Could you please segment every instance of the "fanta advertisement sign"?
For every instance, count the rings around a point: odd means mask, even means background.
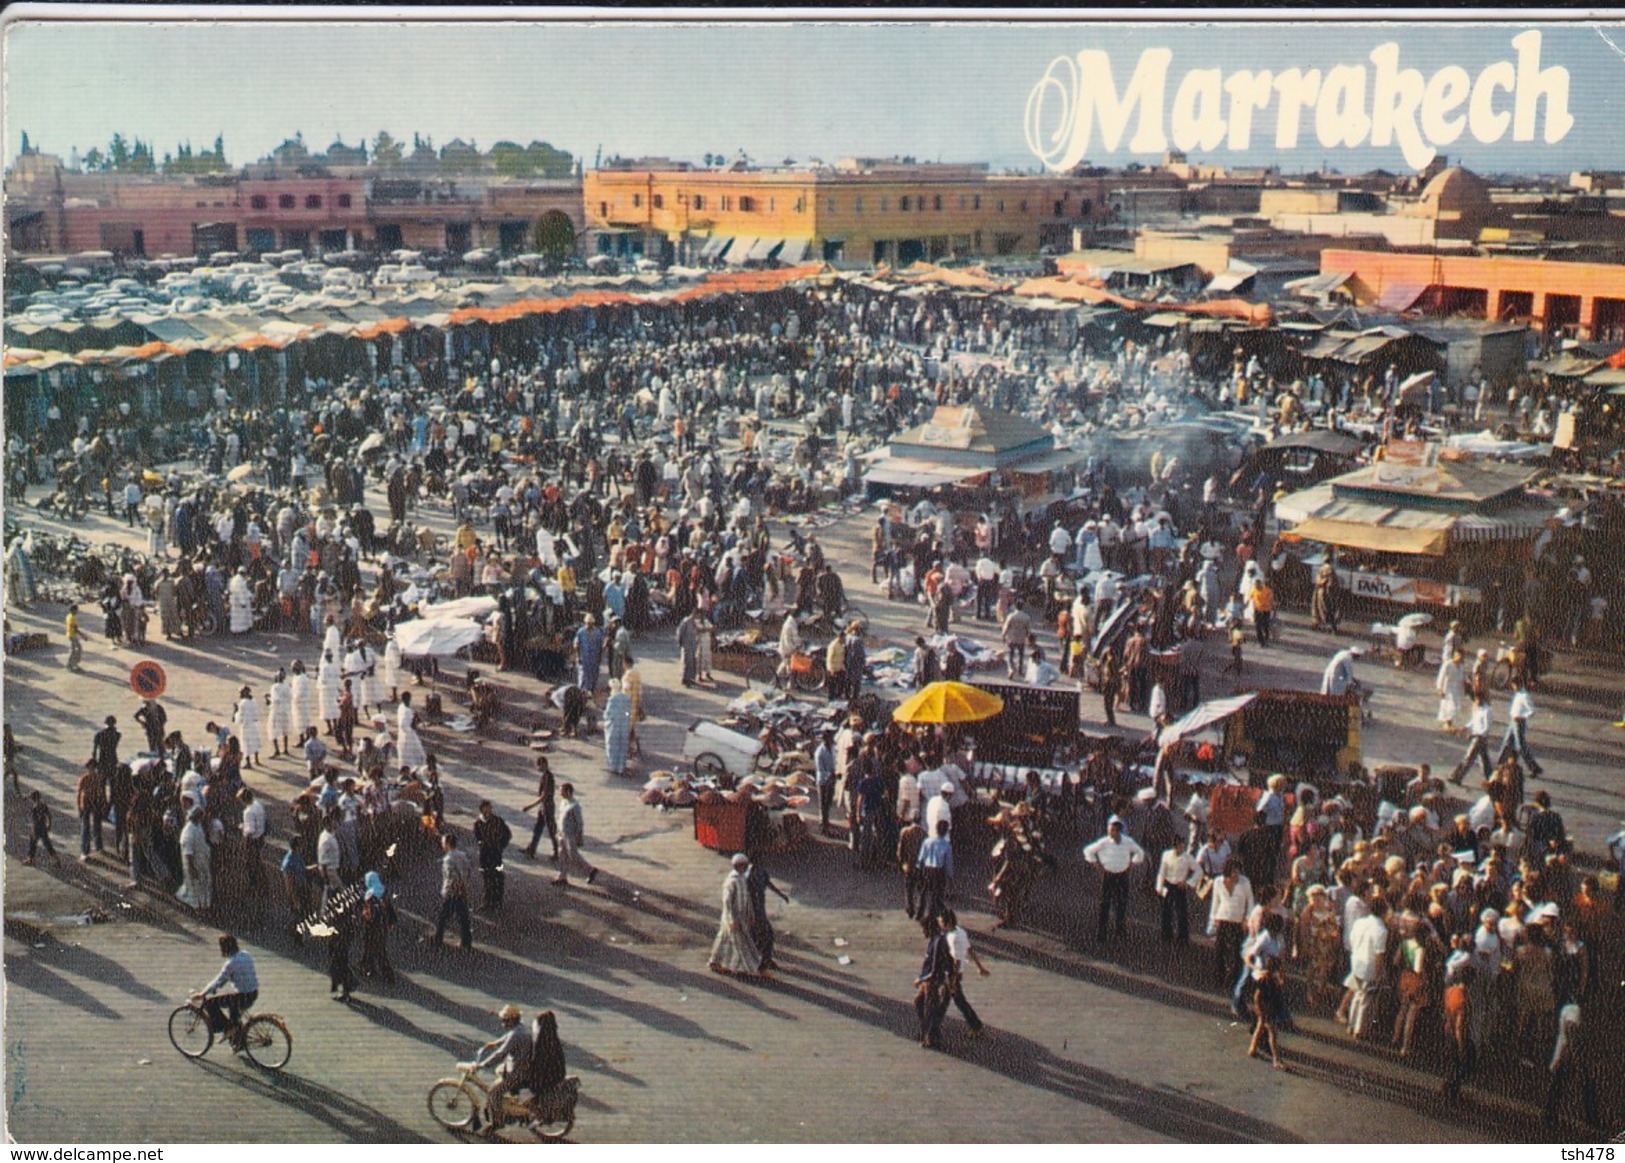
[[[1423,171],[1440,151],[1467,137],[1481,144],[1561,142],[1573,127],[1568,69],[1542,61],[1542,32],[1532,29],[1511,37],[1508,54],[1473,71],[1453,63],[1427,73],[1406,65],[1398,42],[1378,44],[1362,58],[1326,68],[1238,69],[1199,67],[1177,72],[1172,48],[1145,48],[1126,78],[1106,50],[1088,49],[1054,59],[1029,93],[1024,117],[1027,147],[1049,170],[1066,171],[1082,163],[1096,146],[1111,154],[1126,146],[1129,152],[1157,158],[1169,151],[1247,150],[1255,141],[1289,151],[1313,143],[1325,150],[1398,147],[1408,165]]]

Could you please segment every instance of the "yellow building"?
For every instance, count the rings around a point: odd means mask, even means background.
[[[583,184],[585,218],[600,253],[643,254],[684,262],[720,260],[737,265],[763,260],[906,265],[922,259],[1035,254],[1042,248],[1068,249],[1074,224],[1109,218],[1108,191],[1122,181],[1098,177],[991,175],[984,166],[929,164],[852,159],[834,167],[765,169],[611,168],[587,172]]]

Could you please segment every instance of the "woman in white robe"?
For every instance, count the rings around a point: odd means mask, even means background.
[[[383,654],[383,684],[387,687],[391,701],[397,699],[401,680],[402,661],[400,649],[392,629]]]
[[[364,641],[359,641],[357,647],[360,675],[358,697],[363,707],[381,709],[385,701],[385,682],[381,673],[380,660],[376,654],[368,648]]]
[[[308,728],[319,725],[317,694],[314,684],[305,670],[302,661],[295,661],[289,683],[291,699],[291,725],[295,739],[302,741]]]
[[[324,615],[325,628],[322,648],[324,655],[330,655],[336,659],[343,657],[343,647],[340,630],[336,618],[332,614]]]
[[[293,713],[292,691],[286,679],[285,671],[279,669],[267,695],[268,712],[266,734],[271,738],[273,745],[273,758],[290,753],[289,738],[292,733]]]
[[[203,813],[201,809],[193,809],[179,839],[183,879],[176,898],[195,909],[206,910],[212,906],[212,886],[211,849],[202,823]]]
[[[1458,651],[1442,660],[1437,673],[1435,686],[1439,699],[1437,718],[1442,731],[1454,734],[1457,729],[1457,720],[1466,701],[1465,678],[1462,654]]]
[[[318,672],[317,687],[320,717],[325,724],[327,732],[331,734],[335,731],[340,712],[339,703],[341,676],[341,667],[332,653],[324,653]]]
[[[244,569],[239,569],[232,577],[228,587],[229,615],[230,632],[234,634],[244,634],[252,628],[253,612],[252,591]]]
[[[263,743],[259,705],[253,698],[250,687],[244,686],[239,693],[239,700],[234,720],[234,724],[247,768],[252,768],[258,759]]]
[[[753,909],[747,882],[748,858],[742,854],[733,856],[733,866],[723,886],[721,919],[709,961],[710,966],[715,972],[749,975],[761,975],[761,954],[752,936]]]
[[[398,766],[416,771],[423,766],[426,757],[423,745],[415,728],[415,712],[411,706],[411,692],[403,692],[400,697],[400,704],[398,708],[396,741]]]

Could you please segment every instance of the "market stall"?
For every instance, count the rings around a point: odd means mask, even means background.
[[[1353,599],[1453,610],[1483,603],[1490,578],[1531,555],[1533,543],[1554,518],[1555,506],[1526,488],[1536,474],[1528,468],[1470,459],[1466,454],[1429,445],[1405,445],[1395,442],[1385,460],[1280,499],[1275,513],[1285,529],[1280,538],[1310,575],[1330,556],[1346,594]]]

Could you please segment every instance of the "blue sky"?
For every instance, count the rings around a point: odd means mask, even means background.
[[[1560,173],[1579,167],[1625,168],[1625,53],[1625,21],[1608,25],[1503,23],[1494,25],[1142,23],[1017,24],[985,22],[855,24],[535,23],[226,24],[218,21],[104,24],[14,20],[6,26],[4,156],[14,159],[24,131],[49,153],[104,144],[115,131],[153,142],[160,156],[183,140],[204,148],[220,133],[234,165],[255,160],[297,130],[318,150],[340,135],[350,144],[386,129],[399,139],[423,132],[439,144],[459,136],[485,147],[498,140],[546,140],[581,157],[654,154],[698,160],[703,153],[745,151],[757,161],[908,153],[922,160],[987,161],[1000,168],[1036,166],[1024,143],[1023,112],[1028,94],[1054,57],[1104,48],[1122,87],[1144,47],[1168,47],[1174,54],[1168,95],[1187,68],[1307,68],[1364,63],[1372,47],[1397,41],[1403,65],[1429,73],[1449,63],[1476,75],[1489,62],[1513,57],[1510,40],[1527,26],[1543,29],[1542,63],[1569,69],[1574,127],[1563,142],[1483,146],[1465,138],[1446,152],[1476,169]],[[1262,131],[1245,157],[1220,149],[1199,156],[1226,164],[1281,164],[1288,169],[1405,169],[1397,149],[1322,150],[1310,129],[1294,156],[1278,156]],[[1135,160],[1126,150],[1111,156],[1096,144],[1089,160],[1106,165]]]

